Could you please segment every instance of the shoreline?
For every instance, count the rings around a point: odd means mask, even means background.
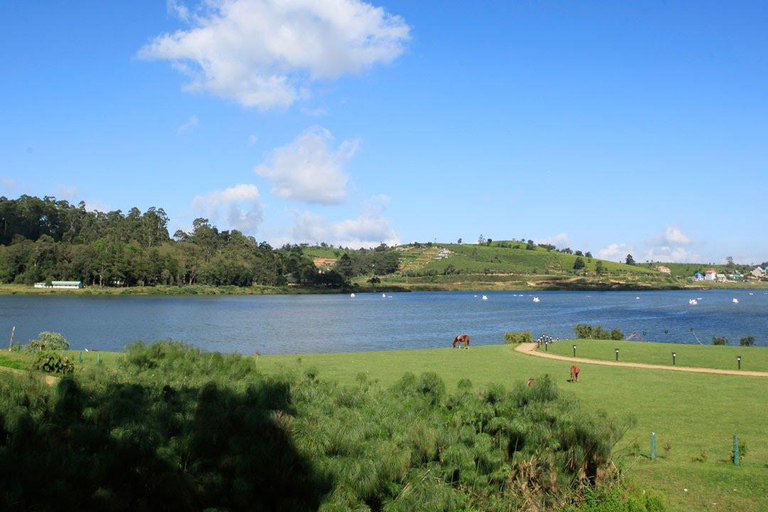
[[[768,283],[763,282],[747,283],[718,283],[713,286],[678,284],[619,283],[551,283],[545,284],[526,282],[489,282],[478,283],[413,283],[391,283],[374,287],[356,287],[341,289],[329,289],[283,286],[279,287],[265,286],[247,287],[225,286],[169,286],[163,285],[151,287],[86,287],[79,289],[42,289],[24,285],[0,285],[0,296],[167,296],[227,296],[250,295],[315,295],[360,293],[455,292],[530,291],[577,291],[600,292],[623,291],[702,291],[723,289],[736,290],[768,290]]]

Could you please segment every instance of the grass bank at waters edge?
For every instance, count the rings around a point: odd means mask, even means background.
[[[302,294],[329,294],[350,293],[346,290],[324,288],[289,286],[252,286],[248,287],[226,286],[204,286],[200,285],[182,286],[169,286],[161,285],[149,287],[89,287],[78,289],[40,289],[25,285],[11,284],[0,284],[0,295],[68,296],[115,296],[138,295],[167,296],[255,295]],[[393,285],[375,286],[357,286],[354,293],[406,292],[411,290]]]
[[[553,354],[570,357],[573,355],[572,345],[577,345],[577,357],[609,361],[616,361],[615,349],[619,348],[619,361],[627,363],[640,363],[667,366],[673,366],[672,353],[676,353],[675,364],[679,366],[696,367],[729,370],[738,370],[737,356],[742,356],[741,369],[745,371],[753,371],[768,372],[768,349],[763,347],[720,346],[659,343],[632,341],[592,340],[577,339],[575,340],[563,340],[548,346],[547,351]],[[546,347],[542,346],[537,350],[544,352]]]
[[[768,400],[765,396],[766,379],[739,376],[696,374],[582,364],[579,384],[568,384],[570,362],[544,359],[517,353],[511,345],[474,346],[468,350],[438,349],[332,354],[258,356],[259,369],[268,374],[286,370],[300,372],[315,369],[320,379],[355,385],[357,374],[362,373],[387,385],[395,384],[406,371],[416,374],[431,370],[440,375],[450,389],[455,389],[460,379],[470,379],[477,387],[494,382],[509,386],[526,379],[550,374],[563,391],[575,395],[589,410],[603,410],[615,416],[635,415],[638,421],[619,446],[619,461],[641,488],[657,490],[665,495],[672,510],[691,511],[711,510],[768,511],[768,440]],[[627,342],[627,350],[651,347],[667,354],[674,348],[686,357],[696,357],[688,349],[699,349],[701,365],[715,367],[721,355],[731,356],[720,348]],[[739,469],[729,462],[734,432],[747,443],[748,452]],[[96,364],[96,357],[101,357],[103,365],[116,367],[121,354],[84,352],[84,364]],[[648,460],[650,432],[657,432],[659,459]],[[590,343],[599,351],[616,342],[577,340],[577,345],[585,350]],[[11,359],[23,360],[25,353],[2,353],[1,361]],[[750,358],[763,358],[762,348],[754,348]],[[569,342],[561,342],[555,346],[570,348]],[[704,462],[691,461],[703,455],[707,456]],[[76,363],[78,352],[70,352]]]

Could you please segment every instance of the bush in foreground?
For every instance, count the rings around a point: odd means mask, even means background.
[[[69,343],[62,334],[54,332],[41,332],[35,340],[31,340],[27,345],[27,349],[32,352],[49,350],[52,351],[61,351],[69,349]]]

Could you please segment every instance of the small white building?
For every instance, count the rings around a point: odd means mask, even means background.
[[[50,286],[44,282],[35,283],[33,288],[43,288],[66,289],[79,289],[84,287],[81,281],[52,281]]]
[[[716,281],[717,279],[717,273],[715,269],[709,269],[705,271],[704,281]]]

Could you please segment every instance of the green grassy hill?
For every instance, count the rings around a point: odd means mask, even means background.
[[[530,251],[524,241],[495,241],[489,244],[414,243],[389,249],[397,252],[400,259],[399,271],[393,274],[381,276],[381,285],[416,290],[456,290],[565,289],[674,289],[688,287],[763,287],[755,282],[743,283],[728,283],[696,282],[689,279],[696,271],[714,268],[720,273],[729,274],[735,268],[746,274],[747,270],[737,266],[672,263],[639,263],[634,265],[565,253],[539,246]],[[309,257],[338,258],[348,250],[323,247],[308,247],[304,251]],[[668,266],[672,272],[671,276],[658,271],[658,265]],[[370,275],[354,279],[358,285],[366,285]],[[578,257],[585,263],[583,268],[573,269]]]

